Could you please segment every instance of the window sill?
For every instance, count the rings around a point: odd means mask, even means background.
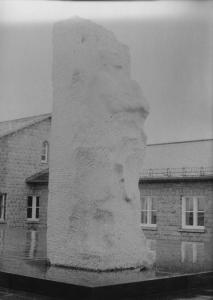
[[[157,230],[157,226],[147,225],[145,225],[141,224],[141,228],[144,230],[149,230],[156,231]]]
[[[181,232],[196,233],[205,233],[206,231],[206,229],[205,228],[201,229],[197,228],[181,228],[177,231]]]
[[[47,164],[49,162],[47,161],[41,161],[41,164]]]
[[[27,222],[28,223],[39,223],[39,220],[35,220],[31,219],[33,220],[28,219]]]

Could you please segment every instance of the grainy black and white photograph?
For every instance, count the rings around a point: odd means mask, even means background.
[[[98,300],[120,299],[125,300],[157,299],[162,300],[213,299],[213,1],[32,1],[4,1],[0,1],[0,300],[61,300],[65,299]]]

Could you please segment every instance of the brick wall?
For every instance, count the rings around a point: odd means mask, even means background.
[[[3,193],[4,193],[5,187],[5,180],[7,169],[7,165],[8,151],[7,140],[6,138],[2,138],[1,140],[0,138],[0,192]]]
[[[160,239],[179,239],[191,241],[207,241],[213,237],[213,184],[212,180],[206,181],[193,182],[189,182],[182,180],[184,181],[179,182],[141,183],[140,188],[141,196],[151,196],[156,197],[157,201],[157,225],[156,229],[143,229],[147,237],[153,239],[157,238]],[[199,232],[181,231],[181,196],[201,196],[205,197],[205,230],[203,233]]]
[[[35,173],[47,168],[49,166],[45,163],[41,163],[41,154],[42,144],[45,140],[49,141],[51,121],[49,118],[7,136],[2,139],[4,151],[0,153],[7,153],[7,159],[1,176],[4,177],[0,186],[0,190],[7,193],[6,222],[9,226],[27,226],[26,218],[27,204],[27,196],[32,194],[34,192],[33,188],[25,183],[25,179]],[[47,186],[40,189],[44,192],[41,200],[43,206],[47,206]],[[41,215],[41,221],[38,226],[45,226],[46,222],[46,216]],[[46,209],[44,209],[44,213],[46,213]]]

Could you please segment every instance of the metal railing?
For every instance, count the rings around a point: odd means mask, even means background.
[[[154,168],[146,169],[141,172],[140,177],[145,178],[167,177],[194,177],[209,176],[213,175],[213,167],[204,167],[200,166],[202,167],[192,167],[172,168]]]

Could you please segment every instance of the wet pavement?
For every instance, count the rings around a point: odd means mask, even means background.
[[[0,300],[38,300],[36,299],[43,300],[50,300],[55,299],[57,298],[52,298],[44,296],[38,295],[32,293],[22,292],[24,291],[11,290],[3,288],[0,288]]]
[[[153,270],[156,276],[159,274],[181,274],[194,273],[213,270],[213,237],[205,242],[193,240],[193,241],[178,239],[161,239],[155,240],[148,239],[148,246],[152,251],[155,258],[155,264],[156,266]],[[0,228],[0,270],[4,265],[4,261],[9,260],[16,260],[21,261],[31,267],[31,272],[34,268],[36,274],[43,273],[50,270],[47,266],[42,265],[42,262],[46,261],[48,256],[46,244],[46,230],[38,230],[12,229],[4,229]],[[151,275],[151,270],[148,275]]]
[[[153,252],[156,260],[154,269],[140,272],[136,271],[111,272],[101,273],[89,272],[49,266],[46,263],[48,255],[46,247],[46,230],[41,230],[37,231],[33,230],[15,229],[0,229],[0,272],[4,272],[22,275],[42,279],[91,287],[97,287],[125,283],[138,282],[162,278],[178,276],[184,274],[198,273],[213,270],[213,257],[212,253],[213,247],[213,241],[211,240],[204,242],[199,241],[177,240],[148,240],[149,247]],[[146,296],[139,299],[213,299],[213,290],[210,288],[189,291],[180,293],[165,295],[155,295],[155,298]],[[53,298],[21,292],[15,292],[10,290],[0,289],[0,299],[53,299]]]

